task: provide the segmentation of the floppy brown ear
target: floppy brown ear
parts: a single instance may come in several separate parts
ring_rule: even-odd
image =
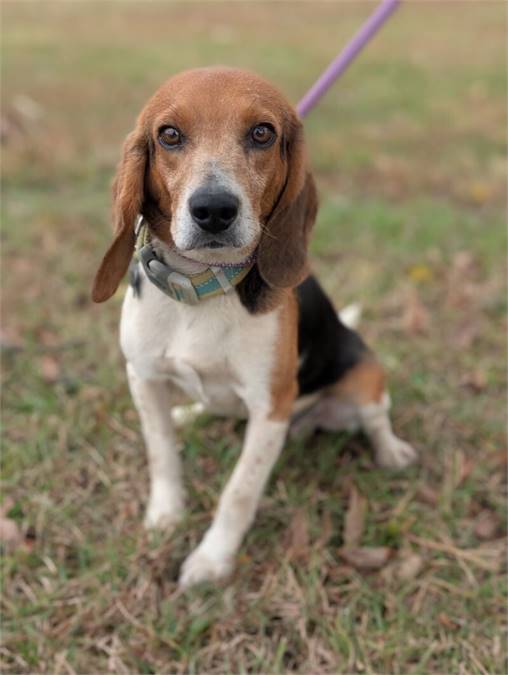
[[[135,242],[135,235],[134,230],[136,218],[141,211],[144,193],[144,182],[148,151],[146,138],[140,130],[135,130],[128,135],[124,144],[123,153],[113,185],[113,217],[114,239],[103,258],[94,280],[92,294],[93,301],[102,302],[110,298],[116,291],[120,282],[127,270],[134,250]]]
[[[317,209],[317,194],[313,178],[308,170],[301,122],[295,117],[292,121],[286,145],[287,161],[287,173],[285,185],[276,205],[265,226],[258,250],[257,264],[262,277],[269,286],[280,288],[296,287],[308,274],[307,261],[307,252],[308,238],[316,217]]]

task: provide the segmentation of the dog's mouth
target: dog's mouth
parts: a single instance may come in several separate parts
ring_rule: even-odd
[[[233,227],[221,232],[207,232],[195,229],[183,236],[179,236],[179,232],[174,233],[173,240],[175,251],[184,257],[203,264],[208,264],[212,261],[215,265],[236,265],[241,264],[251,256],[257,246],[258,241],[249,236],[247,241],[238,228]]]
[[[232,246],[218,240],[212,239],[190,249],[185,249],[175,248],[175,252],[187,260],[211,266],[234,265],[243,264],[249,261],[254,254],[256,246]]]
[[[210,241],[205,244],[204,244],[203,248],[214,249],[224,248],[226,245],[222,242],[215,240]]]
[[[236,232],[232,231],[216,234],[212,234],[200,231],[198,231],[193,233],[191,237],[186,241],[184,246],[179,246],[180,250],[193,251],[197,251],[211,249],[236,249],[241,247],[243,243],[238,236]]]

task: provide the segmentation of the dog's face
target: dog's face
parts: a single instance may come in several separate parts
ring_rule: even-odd
[[[257,266],[267,284],[277,286],[294,286],[305,274],[307,235],[315,217],[316,203],[313,181],[307,172],[301,124],[293,110],[279,92],[261,78],[241,70],[211,68],[184,72],[168,80],[148,102],[138,119],[135,130],[128,136],[113,189],[116,238],[105,256],[96,278],[93,296],[96,301],[105,300],[114,292],[128,265],[134,245],[134,223],[138,213],[143,213],[156,236],[173,248],[198,261],[239,262],[257,249]]]
[[[228,260],[245,258],[259,243],[262,224],[272,208],[285,176],[284,147],[285,110],[283,103],[270,86],[253,77],[234,71],[199,71],[194,74],[185,73],[170,80],[148,105],[143,115],[153,150],[148,182],[150,192],[157,196],[160,210],[167,216],[171,238],[176,248],[197,259]]]

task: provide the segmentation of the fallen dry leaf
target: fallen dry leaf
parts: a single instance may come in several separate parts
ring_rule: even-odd
[[[44,355],[40,361],[40,368],[41,374],[44,380],[49,383],[53,383],[57,381],[60,375],[60,366],[57,360],[53,356],[49,355]]]
[[[431,268],[425,264],[422,263],[411,266],[408,271],[408,275],[411,280],[416,283],[427,283],[433,280],[433,273]]]
[[[290,541],[289,546],[290,554],[292,558],[299,558],[307,555],[309,547],[309,539],[308,522],[306,514],[303,509],[298,509],[295,514],[290,525],[289,532],[289,537]]]
[[[395,571],[395,576],[404,581],[408,581],[413,579],[419,574],[423,567],[423,557],[416,553],[411,553],[406,556],[399,562]]]
[[[20,546],[24,540],[23,536],[16,522],[13,520],[4,516],[0,516],[0,542],[7,550],[12,550]]]
[[[19,334],[14,330],[10,330],[4,327],[0,329],[0,349],[5,352],[10,352],[19,351],[23,346],[23,342]]]
[[[412,335],[427,333],[429,322],[429,313],[423,304],[416,289],[415,288],[411,288],[408,293],[405,303],[404,311],[402,319],[402,323],[405,330]]]
[[[14,505],[14,501],[12,497],[8,496],[6,496],[0,506],[0,517],[4,517],[13,507]]]
[[[475,462],[471,457],[467,457],[462,449],[456,449],[445,459],[445,471],[443,477],[445,484],[445,491],[449,493],[459,487],[471,474],[475,467]]]
[[[437,492],[427,484],[423,484],[418,487],[416,494],[418,498],[425,503],[432,506],[436,506],[439,500],[439,496]]]
[[[469,307],[471,303],[471,299],[474,298],[478,291],[478,266],[477,261],[474,256],[470,251],[459,251],[455,255],[452,261],[447,281],[448,288],[446,302],[449,306],[456,307]]]
[[[467,457],[462,450],[457,450],[455,454],[456,481],[454,485],[455,488],[461,485],[470,475],[475,467],[475,461],[471,457]]]
[[[357,546],[360,542],[364,529],[365,518],[367,510],[367,500],[357,489],[355,485],[351,485],[349,496],[349,500],[348,509],[345,518],[343,541],[346,548],[352,548]]]
[[[483,205],[492,198],[494,191],[493,186],[486,182],[477,180],[470,183],[468,187],[468,195],[470,199],[474,204],[479,205]]]
[[[344,560],[357,569],[376,569],[380,568],[386,564],[390,557],[392,552],[390,548],[386,547],[357,547],[355,548],[343,548],[339,549],[339,554]]]
[[[479,318],[473,319],[469,313],[466,318],[463,319],[455,330],[451,337],[451,341],[456,348],[463,349],[467,349],[471,347],[475,341],[481,334],[481,321]]]
[[[320,533],[318,538],[314,544],[317,549],[325,547],[328,543],[333,533],[333,526],[331,517],[329,511],[324,511],[321,521]]]
[[[475,535],[480,539],[487,540],[494,538],[497,531],[499,522],[496,514],[492,511],[486,509],[481,511],[475,520],[474,531]]]
[[[449,617],[445,612],[439,613],[437,618],[439,623],[444,627],[448,629],[455,630],[459,628],[461,625]]]
[[[485,374],[482,370],[478,369],[470,373],[465,374],[461,381],[461,385],[471,390],[476,393],[480,393],[486,388],[487,384],[487,378]]]
[[[60,343],[60,338],[58,334],[54,331],[47,328],[41,328],[37,333],[38,339],[41,344],[46,347],[58,347]]]
[[[422,569],[424,561],[422,556],[411,551],[407,551],[403,553],[396,559],[391,561],[380,573],[383,580],[389,584],[399,584],[402,582],[410,581],[418,576]]]

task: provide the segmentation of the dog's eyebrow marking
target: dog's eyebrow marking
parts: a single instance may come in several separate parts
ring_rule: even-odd
[[[190,123],[194,117],[192,111],[187,112],[183,108],[170,105],[158,116],[152,121],[153,126],[151,132],[152,136],[157,136],[164,127],[174,126],[185,136],[187,136]]]

